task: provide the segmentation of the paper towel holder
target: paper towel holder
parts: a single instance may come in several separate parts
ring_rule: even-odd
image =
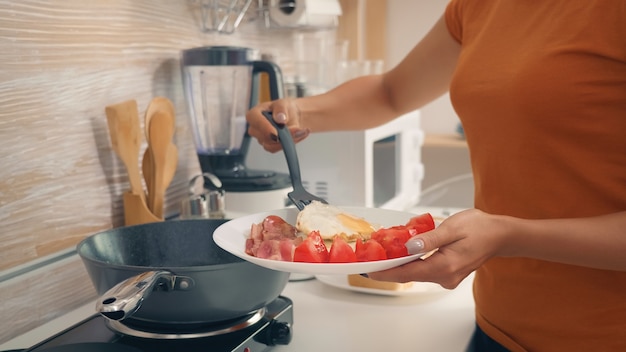
[[[311,30],[324,30],[337,28],[339,23],[338,17],[342,14],[341,7],[338,0],[324,0],[325,2],[330,3],[332,10],[328,13],[321,15],[324,19],[319,21],[320,15],[317,15],[317,21],[303,21],[305,22],[291,25],[285,25],[278,23],[272,19],[272,12],[279,9],[284,15],[289,15],[296,11],[296,3],[302,1],[294,0],[258,0],[258,10],[263,21],[263,24],[266,29],[288,29]]]

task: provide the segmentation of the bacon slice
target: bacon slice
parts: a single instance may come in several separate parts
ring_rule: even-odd
[[[246,241],[246,253],[260,258],[276,260],[289,261],[293,261],[293,253],[297,244],[301,243],[302,239],[297,236],[297,229],[280,217],[272,215],[267,217],[260,224],[252,224],[249,237]]]

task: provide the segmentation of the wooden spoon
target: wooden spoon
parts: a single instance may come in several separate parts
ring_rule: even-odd
[[[176,171],[178,160],[178,150],[175,144],[170,144],[168,147],[166,159],[166,164],[163,184],[167,187],[173,180]],[[148,146],[144,153],[142,161],[142,171],[148,190],[148,195],[154,194],[153,173],[154,172],[152,158],[152,149]]]
[[[122,160],[127,170],[132,193],[141,197],[142,201],[146,200],[145,194],[141,180],[141,175],[139,170],[138,159],[140,151],[141,137],[141,131],[138,114],[137,105],[135,100],[130,100],[118,104],[107,106],[105,110],[112,146],[114,150]]]
[[[148,199],[150,198],[150,194],[153,193],[154,186],[153,183],[153,172],[152,153],[149,144],[143,155],[142,162],[142,173],[146,187]],[[147,205],[149,209],[149,204],[147,204]]]
[[[144,154],[142,161],[142,171],[146,185],[148,195],[154,192],[153,177],[153,173],[150,146],[149,129],[151,118],[158,110],[165,110],[175,117],[175,113],[173,105],[169,99],[164,97],[155,97],[150,102],[146,110],[144,121],[144,128],[146,139],[148,142],[148,146]],[[174,119],[172,128],[176,128]]]
[[[165,192],[169,184],[168,179],[176,171],[176,163],[168,162],[168,157],[172,152],[170,152],[174,130],[174,117],[168,110],[158,110],[151,115],[149,126],[149,147],[151,152],[152,174],[150,177],[153,187],[152,191],[148,196],[148,203],[151,210],[157,217],[162,218],[163,214],[163,205]],[[176,148],[173,152],[177,155]]]
[[[149,126],[151,118],[154,113],[159,110],[165,110],[175,117],[175,111],[172,102],[168,98],[162,97],[155,97],[149,104],[146,110],[144,122],[144,127],[145,131],[146,139],[149,140]]]

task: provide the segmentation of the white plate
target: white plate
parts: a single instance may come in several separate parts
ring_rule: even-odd
[[[412,286],[403,290],[387,290],[363,287],[353,286],[349,285],[348,279],[346,275],[316,275],[316,279],[323,283],[334,287],[351,291],[380,295],[391,296],[407,296],[431,294],[447,292],[447,290],[437,284],[428,282],[414,282]]]
[[[290,262],[258,258],[245,253],[245,243],[253,223],[260,223],[266,216],[273,215],[281,217],[290,224],[295,224],[297,215],[299,211],[295,208],[284,208],[237,218],[220,225],[214,232],[214,241],[218,246],[236,256],[253,263],[273,270],[296,273],[316,274],[352,274],[367,273],[384,270],[404,264],[417,259],[424,254],[418,254],[386,260],[351,263],[312,263]],[[351,214],[361,217],[373,224],[385,227],[405,224],[408,220],[417,214],[406,212],[386,209],[342,206],[340,208]]]

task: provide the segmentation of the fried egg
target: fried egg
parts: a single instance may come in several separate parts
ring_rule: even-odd
[[[299,212],[296,221],[296,228],[302,233],[307,234],[313,231],[318,231],[323,239],[327,240],[331,240],[335,235],[339,235],[348,241],[355,240],[358,238],[369,239],[371,234],[376,231],[376,227],[368,222],[364,219],[348,213],[335,206],[322,203],[318,201],[314,201]]]

